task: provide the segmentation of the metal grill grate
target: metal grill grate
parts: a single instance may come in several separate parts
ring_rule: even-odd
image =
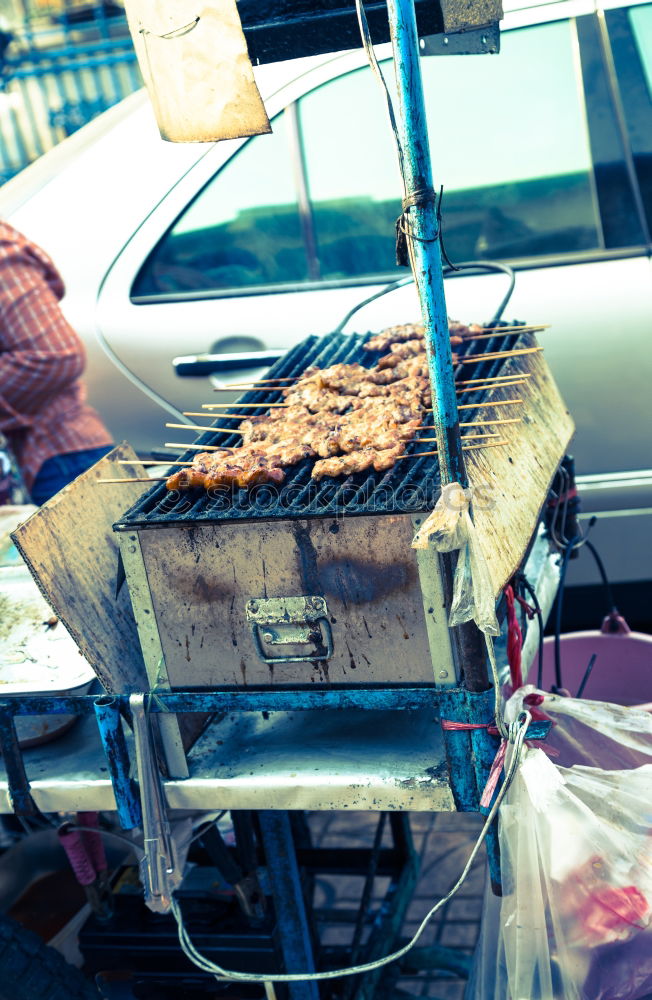
[[[167,492],[164,483],[154,484],[115,526],[116,530],[161,524],[315,517],[388,513],[415,513],[431,510],[439,494],[440,482],[437,456],[398,461],[388,472],[367,471],[342,478],[325,478],[317,482],[310,478],[314,460],[307,459],[287,470],[287,478],[281,486],[263,484],[249,491]],[[269,377],[297,377],[310,365],[325,368],[338,362],[359,363],[372,368],[379,356],[362,348],[370,333],[350,335],[311,336],[296,346],[269,370]],[[461,348],[461,353],[487,353],[515,346],[515,338],[498,335],[485,341],[471,342]],[[260,409],[251,409],[251,414],[264,413],[271,402],[282,401],[281,392],[253,390],[240,397],[239,403],[260,403]],[[458,367],[458,378],[479,378],[498,374],[503,362],[499,359],[477,363],[469,375],[469,367]],[[237,446],[241,440],[238,434],[208,431],[200,435],[195,443],[202,445]],[[407,453],[434,449],[434,445],[412,441]],[[480,403],[483,390],[463,396],[465,403]],[[237,428],[239,420],[219,417],[219,426]],[[473,419],[474,410],[464,410],[464,421]],[[189,461],[197,453],[193,449],[181,457]],[[424,424],[432,425],[432,414],[428,414]]]

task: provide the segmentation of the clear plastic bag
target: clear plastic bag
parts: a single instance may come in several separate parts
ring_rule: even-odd
[[[652,714],[642,708],[622,706],[605,702],[571,698],[539,691],[532,685],[526,685],[514,693],[505,707],[505,717],[508,724],[518,717],[523,708],[536,709],[554,723],[545,745],[553,755],[556,763],[565,767],[582,764],[607,770],[630,769],[652,762]]]
[[[499,812],[503,897],[497,900],[488,893],[473,975],[466,996],[478,1000],[641,1000],[652,993],[652,717],[637,710],[544,695],[538,707],[556,723],[545,746],[560,757],[549,758],[541,749],[528,748]],[[577,756],[578,749],[595,755],[601,766],[559,765],[560,758]],[[508,717],[516,712],[533,689],[520,689],[508,703]],[[621,764],[623,757],[629,760],[629,769]]]
[[[459,551],[454,581],[454,590],[449,621],[450,627],[474,620],[481,631],[490,636],[498,636],[500,632],[495,611],[495,597],[487,562],[480,546],[475,528],[469,512],[472,495],[472,488],[463,489],[459,483],[453,483],[444,487],[433,511],[420,528],[413,540],[412,548],[425,549],[430,542],[438,552]]]

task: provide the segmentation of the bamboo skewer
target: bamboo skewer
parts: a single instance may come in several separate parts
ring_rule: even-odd
[[[168,477],[163,477],[161,478],[135,478],[113,479],[103,479],[95,480],[99,484],[112,484],[135,483],[145,483],[166,482]]]
[[[142,479],[138,478],[118,479],[102,479],[95,481],[99,484],[145,483],[166,482],[168,477],[150,478]],[[505,438],[491,443],[487,442],[480,444],[467,445],[462,447],[462,451],[476,450],[501,446],[509,443]],[[436,449],[428,451],[402,455],[397,457],[396,461],[404,459],[411,459],[423,457],[434,456],[438,453]]]
[[[504,418],[488,421],[481,421],[461,422],[459,427],[486,426],[490,426],[506,424],[521,423],[523,418],[517,417],[513,418]]]
[[[249,419],[249,417],[254,415],[223,413],[214,414],[217,417],[222,417],[226,419],[230,418],[235,419]],[[204,411],[182,411],[184,416],[205,417],[210,416]],[[260,404],[263,406],[266,404]]]
[[[519,422],[521,418],[505,418],[492,421],[480,421],[461,423],[460,427],[483,425],[490,425],[496,423],[506,423]],[[240,433],[237,428],[226,428],[214,427],[210,429],[227,433]],[[227,416],[236,419],[244,420],[249,419],[246,415],[228,414],[221,414],[221,416]],[[185,416],[204,416],[207,414],[201,413],[184,412]],[[429,409],[424,412],[433,412]],[[184,427],[190,425],[183,425]]]
[[[532,325],[525,324],[521,325],[516,324],[516,325],[501,327],[502,326],[490,327],[483,327],[483,333],[487,332],[504,333],[514,333],[518,332],[522,333],[527,332],[536,332],[550,328],[550,324]],[[464,338],[467,339],[475,339],[475,337]]]
[[[229,452],[239,450],[236,448],[212,445],[201,445],[192,443],[176,442],[165,442],[164,447],[186,450],[211,451],[224,451]],[[460,423],[460,427],[487,426],[491,426],[503,424],[520,423],[522,418],[508,418],[498,419],[491,421],[473,421]],[[417,430],[430,430],[434,429],[432,425],[421,425]],[[163,462],[155,464],[165,464]]]
[[[493,376],[483,377],[472,379],[460,380],[455,382],[456,386],[468,386],[477,383],[495,383],[499,384],[503,381],[510,380],[517,377],[521,380],[533,377],[531,373],[520,372],[516,372],[512,374]],[[469,391],[473,390],[465,390]]]
[[[116,464],[131,466],[135,465],[148,466],[172,465],[179,466],[192,466],[194,462],[167,459],[161,460],[118,460]],[[491,426],[495,424],[516,423],[521,423],[519,417],[507,420],[501,420],[486,422],[471,422],[459,425],[460,427]],[[205,451],[222,451],[216,446],[188,445],[180,444],[176,445],[166,443],[166,447],[177,447]],[[491,434],[467,434],[463,436],[462,440],[481,437],[493,437],[497,435]],[[424,425],[414,430],[435,430],[431,425]],[[423,441],[435,441],[437,438],[414,438],[410,440]],[[240,449],[228,449],[233,452]]]
[[[503,400],[499,400],[491,402],[483,402],[458,405],[458,410],[482,408],[485,407],[493,407],[523,404],[523,398],[514,398],[516,399]],[[432,408],[426,410],[426,412],[433,412]]]
[[[461,436],[461,441],[472,439],[480,439],[495,438],[500,435],[493,433],[479,433],[477,434],[467,434]],[[419,442],[437,442],[437,437],[422,437],[420,438],[416,438],[410,439]]]
[[[505,359],[543,351],[543,347],[538,346],[534,347],[522,348],[459,357],[455,364],[466,364],[497,360],[503,358]],[[254,391],[259,388],[264,389],[269,383],[286,382],[297,382],[302,375],[290,377],[280,377],[276,379],[258,380],[247,383],[233,383],[227,386],[214,387],[213,391],[220,392],[232,391],[236,389],[241,390],[250,390]],[[284,386],[272,385],[268,391],[284,388]]]
[[[504,445],[509,443],[506,438],[501,440],[491,443],[475,444],[462,447],[463,452],[464,451],[476,450],[486,448],[491,448]],[[398,456],[397,460],[437,455],[437,449],[429,451],[409,454]]]
[[[176,423],[167,422],[164,426],[174,429],[187,429],[197,431],[208,431],[228,433],[229,434],[238,433],[237,429],[217,427],[215,426],[201,426],[192,424]]]
[[[532,377],[532,373],[520,372],[515,372],[510,374],[494,376],[487,376],[475,379],[459,380],[455,384],[459,386],[466,387],[476,384],[478,389],[497,387],[519,381],[523,381]],[[202,409],[216,409],[234,406],[243,408],[281,407],[291,405],[283,402],[271,402],[249,403],[236,401],[225,403],[211,403],[201,404]],[[272,392],[286,388],[281,386],[276,387],[272,386],[268,389],[259,390]],[[458,393],[476,391],[476,388],[464,388],[457,390]],[[214,391],[231,391],[231,388],[240,388],[237,386],[217,389]],[[492,356],[486,356],[490,360],[494,360]],[[382,397],[368,397],[373,399]],[[297,375],[296,380],[301,378]]]
[[[233,447],[229,447],[210,445],[203,445],[166,442],[163,447],[179,448],[185,450],[214,451],[232,452],[238,450]]]
[[[525,383],[530,374],[524,374],[523,377],[515,378],[505,382],[487,386],[482,385],[465,388],[457,391],[457,395],[468,393],[509,387]],[[234,404],[201,404],[204,410],[195,412],[183,412],[187,416],[200,416],[207,417],[214,414],[204,412],[210,410],[225,406],[229,406]],[[215,414],[215,418],[222,417],[226,419],[238,419],[242,420],[249,419],[253,416],[262,416],[267,414],[249,414],[227,413],[221,411]],[[252,407],[264,410],[270,407],[282,408],[291,405],[286,403],[258,403],[254,404],[236,403],[240,407]],[[386,399],[391,397],[370,397],[370,399]]]
[[[256,380],[254,384],[266,384],[274,382],[286,382],[295,380],[298,376],[288,376],[286,377],[280,377]],[[229,386],[221,387],[214,387],[214,391],[227,391],[231,388],[240,388],[251,384],[253,383],[230,383]]]
[[[477,334],[470,336],[463,336],[463,341],[465,342],[499,337],[503,335],[512,336],[517,336],[523,333],[536,333],[549,328],[550,324],[527,327],[522,327],[502,328],[498,327],[492,328],[483,328],[483,333]]]
[[[500,352],[496,352],[478,355],[473,355],[459,358],[457,364],[464,364],[479,363],[483,361],[492,361],[504,358],[516,357],[533,353],[537,353],[543,351],[543,347],[534,347],[517,349],[510,351]]]
[[[237,429],[231,428],[223,428],[211,426],[188,424],[181,424],[168,422],[164,425],[169,428],[178,429],[186,429],[198,432],[205,432],[209,431],[218,432],[222,432],[230,434],[238,433]],[[523,399],[521,398],[505,400],[499,400],[491,402],[483,402],[459,405],[457,410],[468,409],[473,409],[491,406],[496,407],[501,406],[523,404]],[[433,412],[431,407],[424,412]]]
[[[519,417],[482,421],[460,422],[460,428],[475,427],[481,427],[517,423],[521,423],[522,419]],[[416,430],[434,430],[434,425],[430,424],[431,425],[420,425]]]
[[[190,461],[179,461],[166,459],[161,461],[157,460],[117,460],[116,464],[128,466],[138,465],[145,466],[177,465],[184,466],[190,466],[194,463]]]
[[[549,328],[551,324],[543,324],[541,325],[517,325],[502,327],[486,327],[482,328],[483,332],[467,336],[461,335],[464,342],[494,338],[503,335],[517,336],[523,333],[533,333],[540,332]],[[291,381],[292,377],[281,377],[257,380],[256,384],[260,384],[281,381]],[[235,388],[248,385],[250,383],[232,383],[231,385]],[[416,337],[410,339],[422,339]]]
[[[234,400],[230,403],[203,403],[201,404],[204,409],[213,410],[221,406],[287,406],[287,403],[243,403]],[[281,385],[277,386],[272,386],[268,389],[261,389],[260,392],[277,392],[275,390],[285,388]],[[231,392],[231,389],[215,389],[215,392]]]

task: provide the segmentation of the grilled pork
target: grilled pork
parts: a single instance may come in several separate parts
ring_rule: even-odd
[[[219,487],[250,488],[262,482],[281,484],[285,477],[284,469],[307,459],[317,459],[312,470],[313,479],[347,475],[369,469],[383,471],[392,467],[420,426],[431,401],[428,367],[421,324],[410,324],[389,328],[364,345],[371,350],[390,350],[375,367],[367,368],[359,364],[337,363],[325,369],[309,368],[291,385],[282,390],[286,406],[274,408],[267,414],[249,417],[241,422],[242,446],[232,450],[199,453],[193,460],[193,465],[175,473],[167,481],[168,490]],[[457,345],[471,328],[450,321],[451,341]]]

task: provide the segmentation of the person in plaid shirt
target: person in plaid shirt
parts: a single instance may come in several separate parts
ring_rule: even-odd
[[[52,261],[44,252],[5,222],[0,221],[0,431],[10,445],[34,504],[42,504],[107,453],[112,446],[111,436],[98,415],[85,401],[85,389],[81,379],[86,360],[83,344],[64,316],[59,304],[64,292],[63,281]]]

